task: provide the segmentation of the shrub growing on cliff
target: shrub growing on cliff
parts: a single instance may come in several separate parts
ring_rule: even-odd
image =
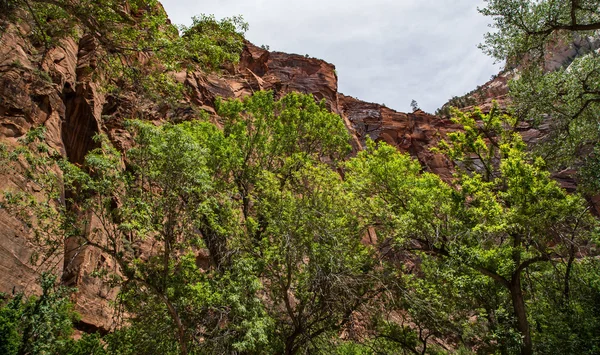
[[[78,341],[71,339],[73,332],[73,322],[77,320],[77,314],[73,312],[69,296],[74,291],[63,286],[57,286],[55,276],[48,274],[42,274],[39,282],[43,293],[38,297],[27,298],[22,294],[12,295],[0,308],[0,353],[5,355],[36,354],[64,354],[77,355],[96,354],[101,355],[105,353],[103,347],[96,336],[87,335]]]
[[[180,101],[183,87],[176,82],[170,73],[174,71],[191,70],[217,71],[223,66],[238,62],[243,47],[244,33],[249,27],[240,16],[218,20],[211,16],[194,17],[191,27],[171,25],[163,8],[157,0],[100,1],[92,0],[75,1],[61,0],[12,0],[4,6],[20,8],[18,12],[1,12],[0,16],[19,16],[31,26],[32,30],[27,36],[40,51],[38,64],[41,69],[47,53],[67,37],[86,38],[88,50],[94,50],[90,64],[95,79],[108,88],[131,89],[156,101]]]

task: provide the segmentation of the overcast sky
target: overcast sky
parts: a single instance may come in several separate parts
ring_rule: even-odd
[[[272,51],[305,54],[331,62],[336,66],[339,80],[339,91],[365,101],[381,103],[400,111],[410,111],[410,102],[414,98],[424,111],[433,112],[453,96],[459,96],[486,82],[500,68],[477,48],[487,30],[489,19],[477,13],[477,7],[484,4],[483,0],[306,0],[299,1],[275,0],[161,0],[173,23],[189,25],[191,16],[201,14],[213,14],[218,18],[242,15],[251,27],[245,37],[257,45],[268,45]]]

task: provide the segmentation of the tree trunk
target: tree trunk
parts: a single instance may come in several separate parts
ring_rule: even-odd
[[[298,345],[296,344],[296,340],[299,335],[302,334],[302,330],[298,328],[295,328],[294,332],[287,337],[285,343],[284,355],[293,355],[297,353],[298,349]]]
[[[528,322],[526,308],[521,285],[521,278],[520,271],[517,271],[517,274],[513,275],[510,285],[510,290],[515,316],[517,320],[517,327],[523,338],[523,342],[521,348],[521,355],[533,355],[533,350],[532,341]]]
[[[163,301],[167,307],[169,313],[173,319],[177,328],[178,340],[180,347],[180,351],[182,355],[187,355],[188,353],[185,329],[179,316],[177,311],[168,299],[167,297],[161,294],[159,296]]]
[[[564,297],[564,301],[565,307],[568,306],[569,302],[570,294],[570,277],[575,257],[575,245],[573,241],[573,239],[571,239],[571,244],[569,252],[569,257],[565,274],[564,287],[563,295]]]

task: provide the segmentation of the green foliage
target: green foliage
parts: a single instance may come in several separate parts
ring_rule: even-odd
[[[464,131],[453,133],[446,142],[441,145],[441,151],[458,160],[475,159],[475,163],[463,164],[467,167],[479,165],[478,169],[466,169],[459,175],[457,183],[461,188],[458,196],[463,207],[457,210],[461,219],[470,232],[457,239],[459,243],[454,250],[447,246],[448,255],[489,277],[509,291],[517,329],[523,337],[522,353],[531,353],[531,341],[528,333],[537,334],[528,321],[537,318],[526,311],[527,300],[520,301],[522,293],[539,286],[532,279],[542,280],[551,265],[557,262],[573,262],[573,245],[584,245],[589,241],[596,222],[587,212],[585,200],[576,195],[568,195],[550,177],[541,158],[530,158],[520,137],[511,127],[516,127],[515,121],[493,109],[487,116],[476,110],[474,114],[460,114],[455,120],[464,126]],[[569,273],[563,274],[559,272],[553,277],[562,278],[568,283]],[[527,283],[522,283],[522,273],[528,274]],[[566,288],[564,298],[570,292]]]
[[[479,172],[485,181],[491,181],[494,176],[494,171],[498,163],[500,145],[504,142],[513,142],[522,150],[524,146],[512,128],[517,124],[515,120],[500,111],[495,103],[488,114],[484,114],[478,107],[471,112],[466,113],[453,108],[453,122],[462,126],[462,130],[458,132],[452,132],[448,134],[447,141],[442,141],[434,151],[443,153],[454,161],[459,163],[461,168],[469,172]]]
[[[199,271],[195,261],[195,256],[190,253],[179,261],[163,295],[153,292],[142,291],[127,287],[121,291],[120,301],[136,316],[129,319],[127,325],[106,337],[109,352],[117,354],[137,354],[144,353],[179,354],[183,352],[177,331],[178,327],[182,327],[189,341],[185,344],[187,352],[191,354],[216,353],[253,352],[268,347],[267,335],[272,325],[270,321],[265,315],[261,301],[256,295],[262,286],[257,278],[253,261],[246,259],[237,260],[225,273]],[[167,297],[174,308],[187,310],[179,314],[180,325],[176,323],[163,298]]]
[[[193,17],[191,27],[181,27],[183,48],[180,49],[182,55],[187,55],[195,62],[199,63],[202,67],[214,70],[218,69],[224,63],[237,63],[244,44],[243,33],[248,30],[248,26],[241,17],[228,18],[218,21],[212,16],[202,15],[199,17]]]
[[[360,292],[354,285],[342,284],[336,289],[332,283],[327,293],[319,294],[315,291],[337,272],[347,273],[359,267],[343,264],[357,261],[360,229],[341,215],[341,221],[355,235],[351,242],[336,239],[353,236],[342,234],[332,240],[322,256],[314,248],[320,244],[307,238],[325,228],[341,233],[337,225],[313,226],[315,218],[285,220],[281,218],[285,204],[275,210],[273,203],[281,204],[284,196],[291,202],[289,214],[297,217],[312,210],[310,205],[298,211],[294,201],[305,202],[314,200],[319,195],[302,186],[320,174],[328,186],[318,188],[333,193],[329,185],[340,182],[326,167],[308,169],[311,164],[318,164],[322,156],[333,157],[347,153],[348,137],[338,117],[329,113],[309,95],[290,94],[276,102],[270,93],[260,93],[243,101],[220,102],[219,109],[225,120],[222,132],[209,123],[194,122],[158,127],[135,121],[131,123],[138,146],[127,153],[129,169],[146,180],[138,183],[164,192],[158,196],[151,194],[152,202],[130,203],[131,210],[146,216],[155,214],[174,204],[184,204],[175,212],[164,212],[158,216],[132,222],[126,229],[138,233],[143,230],[136,226],[150,226],[150,221],[161,221],[148,235],[159,232],[171,224],[168,215],[178,218],[171,223],[180,227],[167,234],[180,236],[176,244],[182,253],[185,249],[184,241],[202,238],[189,246],[206,246],[216,268],[208,273],[200,271],[189,257],[169,267],[170,278],[165,285],[175,308],[195,309],[179,315],[183,328],[189,329],[189,339],[203,337],[203,351],[228,352],[234,349],[247,351],[267,346],[291,346],[298,348],[315,336],[311,333],[340,328],[342,319],[313,322],[307,313],[319,321],[316,311],[342,315],[344,309],[319,309],[326,302],[330,302],[338,290]],[[146,329],[144,325],[161,324],[154,316],[170,312],[157,295],[134,292],[128,307],[138,315],[132,329]],[[279,315],[256,298],[265,278],[272,287],[264,293],[278,306],[289,294],[273,286],[281,284],[289,271],[294,282],[287,286],[301,305],[278,321]],[[344,245],[348,252],[339,254],[341,266],[328,265],[331,248]],[[289,344],[278,345],[273,336],[283,339],[298,330],[297,339]],[[335,207],[339,213],[344,213],[349,201],[339,201]],[[297,324],[284,325],[290,320],[306,318],[307,327]],[[296,229],[307,230],[292,240],[289,234]],[[269,269],[281,261],[287,268],[277,271]],[[304,271],[305,258],[309,258],[313,267]],[[144,338],[162,339],[165,332]],[[316,266],[324,275],[314,274]],[[90,167],[95,171],[101,171],[96,164]],[[156,347],[151,343],[139,343],[144,346]],[[170,254],[171,263],[178,258]],[[262,281],[252,275],[263,275]],[[132,187],[125,187],[123,191],[132,191]],[[349,282],[358,282],[349,275]],[[368,264],[368,258],[358,265]],[[252,260],[261,260],[256,266]],[[348,297],[358,297],[352,292]]]
[[[116,303],[125,314],[117,329],[100,340],[94,336],[60,343],[67,353],[160,354],[240,353],[339,354],[551,353],[552,348],[566,352],[595,353],[598,333],[598,265],[593,257],[598,222],[589,215],[582,197],[564,192],[545,169],[544,161],[529,154],[515,129],[519,122],[494,107],[489,114],[455,112],[454,121],[464,129],[449,135],[436,151],[457,162],[456,176],[449,183],[424,170],[417,161],[388,145],[368,141],[366,149],[349,159],[349,137],[341,119],[311,96],[293,93],[276,100],[271,92],[260,92],[247,99],[218,102],[221,128],[205,120],[160,125],[134,120],[126,124],[133,141],[130,149],[119,153],[103,135],[98,137],[99,148],[89,152],[82,167],[63,160],[44,144],[44,130],[32,129],[18,148],[0,148],[0,160],[21,164],[28,179],[46,193],[46,199],[23,192],[6,192],[1,206],[22,219],[35,235],[34,241],[49,250],[42,261],[68,241],[100,250],[117,264],[120,271],[96,269],[94,274],[120,289]],[[20,332],[12,320],[2,330],[7,349],[21,346]],[[88,215],[94,215],[96,225],[90,226]],[[3,310],[3,317],[13,319],[12,313]]]
[[[579,175],[583,181],[584,187],[588,189],[593,193],[595,191],[600,191],[600,144],[597,144],[591,154],[590,154],[585,158]]]
[[[269,309],[271,317],[276,321],[275,336],[281,350],[287,353],[307,352],[316,353],[332,335],[331,331],[338,331],[350,320],[350,316],[379,293],[374,287],[376,283],[372,251],[360,242],[365,227],[358,218],[359,201],[345,189],[337,174],[326,167],[317,165],[304,167],[286,177],[277,176],[268,172],[261,178],[256,193],[259,227],[257,234],[260,239],[256,256],[261,260],[262,272],[266,284],[272,285],[266,291],[270,299],[277,303],[275,307]]]
[[[246,150],[247,158],[251,163],[269,170],[276,169],[282,166],[285,158],[296,156],[303,158],[338,160],[346,156],[350,150],[348,133],[338,116],[328,111],[324,101],[316,103],[312,96],[295,93],[289,93],[276,102],[272,92],[260,92],[241,101],[217,101],[217,109],[220,115],[224,120],[224,134],[236,140],[240,150]],[[266,159],[272,157],[272,162]]]
[[[20,16],[32,26],[29,36],[35,47],[43,46],[39,62],[40,66],[49,50],[68,37],[90,36],[97,46],[97,60],[93,65],[95,79],[102,82],[106,90],[116,92],[116,88],[133,90],[156,101],[176,102],[182,99],[183,86],[175,81],[172,72],[186,70],[199,70],[214,71],[239,60],[244,41],[243,34],[248,27],[241,17],[226,18],[218,21],[211,16],[194,17],[192,26],[178,28],[170,24],[166,13],[158,1],[136,0],[132,1],[116,0],[96,1],[88,0],[75,2],[64,0],[13,0],[3,6],[21,7]]]
[[[56,278],[49,274],[42,274],[40,281],[42,293],[39,297],[26,298],[23,294],[15,294],[5,302],[0,309],[0,352],[7,355],[28,354],[70,354],[74,355],[81,354],[104,354],[103,349],[98,337],[93,335],[87,336],[78,341],[74,341],[70,338],[73,332],[73,322],[77,320],[77,315],[73,312],[69,296],[72,290],[62,286],[56,286]]]
[[[486,53],[499,60],[522,60],[524,55],[529,55],[531,60],[541,59],[548,49],[547,44],[552,41],[564,40],[568,41],[578,34],[585,36],[600,28],[600,15],[598,11],[598,0],[578,0],[558,1],[544,0],[540,1],[522,0],[487,0],[487,5],[479,11],[486,16],[493,17],[493,27],[498,30],[487,34],[485,43],[482,47]]]
[[[486,351],[531,352],[530,332],[537,334],[528,323],[537,317],[526,308],[534,300],[529,289],[536,289],[557,263],[573,261],[573,245],[587,245],[597,222],[587,212],[585,200],[576,195],[568,195],[550,176],[543,161],[529,156],[520,137],[513,129],[517,122],[495,108],[487,115],[478,110],[468,114],[456,111],[455,121],[464,129],[450,134],[437,150],[459,163],[456,177],[451,187],[436,176],[422,172],[419,165],[389,146],[369,143],[366,150],[347,163],[346,179],[356,194],[368,199],[369,219],[376,221],[378,239],[390,238],[399,254],[420,265],[410,270],[401,270],[402,281],[392,295],[395,306],[408,312],[420,331],[421,341],[416,341],[397,324],[383,320],[390,338],[410,348],[427,346],[426,336],[452,337],[460,334],[463,345],[484,344]],[[571,277],[568,273],[558,272],[551,276],[564,282]]]
[[[19,333],[18,326],[19,313],[21,313],[20,306],[21,301],[19,299],[18,302],[12,302],[3,306],[0,310],[0,351],[4,354],[10,355],[13,354],[17,354],[22,341]]]
[[[65,348],[61,352],[61,354],[78,355],[107,355],[113,353],[107,352],[105,344],[106,340],[96,333],[90,334],[84,333],[79,340],[69,339]]]
[[[10,14],[16,9],[18,0],[3,0],[1,1],[0,2],[0,10],[2,10],[2,13],[6,14]]]
[[[595,169],[594,160],[591,154],[598,145],[599,129],[597,117],[600,111],[598,91],[600,57],[590,43],[590,39],[595,40],[600,29],[600,8],[597,0],[541,1],[515,0],[506,1],[490,0],[485,8],[479,10],[485,15],[492,17],[496,31],[487,34],[483,50],[499,60],[507,60],[507,67],[518,67],[521,73],[519,78],[511,83],[510,87],[513,109],[519,119],[535,124],[544,123],[552,128],[546,143],[538,147],[538,153],[550,163],[553,169],[577,168],[582,170],[583,189],[593,195],[598,193],[598,180],[589,172]],[[563,67],[553,68],[554,64],[546,62],[556,53],[569,46],[579,48],[577,58],[563,63]]]
[[[251,190],[260,177],[263,170],[287,176],[309,162],[328,161],[334,164],[348,154],[350,150],[348,133],[339,117],[326,109],[324,102],[317,103],[312,96],[293,93],[288,94],[276,102],[272,92],[259,92],[254,95],[241,101],[237,100],[216,102],[218,113],[223,119],[223,131],[228,143],[229,155],[228,166],[224,166],[242,200],[244,216],[248,217],[250,212]]]
[[[537,354],[553,354],[557,353],[570,354],[597,354],[600,350],[598,346],[599,342],[598,336],[600,327],[600,319],[598,311],[600,304],[600,291],[597,284],[600,279],[598,260],[591,258],[586,258],[572,263],[572,270],[568,280],[570,289],[568,294],[568,298],[565,303],[564,285],[556,282],[555,276],[552,270],[546,270],[546,274],[541,280],[540,286],[534,289],[536,302],[531,302],[532,314],[535,314],[536,330],[533,335]],[[565,274],[567,265],[556,265],[561,274]]]
[[[580,195],[568,194],[551,178],[544,160],[528,152],[517,131],[523,122],[540,123],[551,115],[559,147],[540,146],[538,151],[555,166],[580,165],[590,192],[598,190],[597,53],[581,57],[564,69],[546,74],[539,61],[555,41],[572,40],[597,25],[596,1],[488,1],[482,12],[493,17],[498,31],[487,37],[486,51],[500,59],[527,60],[521,79],[511,84],[515,116],[504,115],[495,105],[487,115],[477,108],[471,113],[452,111],[454,122],[464,129],[449,134],[436,150],[456,163],[456,175],[449,182],[425,171],[417,161],[390,146],[369,141],[365,150],[350,158],[349,135],[342,120],[310,95],[292,93],[276,99],[272,92],[260,92],[242,100],[217,101],[219,128],[205,118],[189,122],[161,125],[135,120],[125,123],[133,145],[125,151],[117,151],[105,136],[97,136],[99,147],[88,154],[82,166],[69,163],[45,144],[44,129],[32,129],[15,148],[0,145],[0,162],[28,179],[33,191],[5,191],[1,207],[21,219],[32,234],[31,243],[43,250],[31,260],[39,266],[64,249],[64,243],[98,249],[117,266],[113,269],[97,269],[92,274],[120,290],[115,303],[123,311],[116,330],[105,336],[89,335],[77,341],[70,338],[74,319],[68,289],[55,286],[54,279],[43,277],[40,298],[10,297],[0,309],[0,352],[10,354],[205,354],[209,353],[362,354],[505,354],[598,353],[600,326],[600,268],[594,256],[599,227]],[[0,9],[21,9],[32,30],[29,38],[46,52],[66,37],[88,34],[99,46],[106,89],[132,90],[146,97],[177,102],[184,91],[171,75],[172,71],[220,70],[239,60],[246,24],[238,17],[218,21],[210,15],[194,18],[191,27],[172,27],[157,1],[13,1],[0,2]],[[458,105],[469,105],[469,99],[454,99]],[[75,22],[83,33],[75,33]]]
[[[347,322],[350,313],[368,300],[370,280],[366,276],[372,266],[371,254],[360,243],[363,228],[347,208],[357,203],[354,197],[345,193],[338,175],[330,169],[349,151],[348,135],[339,117],[330,113],[310,95],[290,94],[276,101],[271,93],[260,93],[243,101],[220,102],[219,108],[224,118],[223,131],[208,122],[198,121],[158,126],[140,121],[129,121],[127,126],[133,138],[133,147],[122,154],[113,148],[105,137],[98,137],[100,147],[87,154],[84,167],[57,160],[67,192],[64,206],[50,201],[39,203],[33,196],[8,194],[5,200],[7,207],[27,221],[41,241],[58,246],[67,238],[76,239],[81,246],[93,246],[112,258],[119,266],[119,274],[97,269],[96,274],[121,287],[118,301],[130,315],[125,326],[106,339],[109,348],[124,354],[157,351],[164,353],[207,353],[255,352],[259,349],[303,349],[318,338],[328,339]],[[32,130],[28,146],[5,154],[30,161],[28,173],[36,181],[59,181],[58,175],[44,175],[54,167],[52,152],[35,154],[42,134]],[[282,315],[278,310],[289,295],[302,304]],[[92,213],[100,224],[91,229],[82,213]],[[288,272],[291,276],[288,293],[278,289]],[[142,254],[142,247],[150,243],[157,245],[151,255]],[[208,253],[208,262],[199,268],[200,249]],[[283,269],[269,269],[282,261]],[[302,323],[294,323],[290,319],[303,319]],[[285,337],[295,338],[287,344]],[[272,287],[265,291],[264,282]]]
[[[261,287],[247,259],[228,245],[239,232],[239,216],[234,208],[237,204],[226,191],[216,191],[208,155],[210,147],[207,140],[223,134],[212,125],[204,122],[190,122],[177,125],[166,124],[160,127],[138,121],[131,121],[130,128],[136,143],[135,147],[127,152],[128,168],[124,170],[119,154],[104,142],[103,146],[86,157],[86,168],[93,174],[89,175],[71,164],[64,165],[65,180],[79,190],[73,195],[84,197],[71,202],[81,208],[94,211],[105,221],[103,227],[85,236],[85,243],[96,246],[115,258],[122,269],[124,280],[119,301],[135,316],[130,319],[131,326],[121,331],[115,341],[120,343],[134,336],[148,341],[136,341],[130,345],[132,354],[154,349],[163,353],[195,353],[196,349],[201,352],[229,352],[232,348],[253,349],[264,344],[263,328],[269,325],[256,294]],[[217,268],[202,271],[197,267],[194,252],[201,247],[207,247]],[[140,259],[139,248],[148,238],[162,246],[155,255]],[[115,208],[113,200],[117,195],[120,204]]]
[[[410,243],[412,239],[421,236],[435,235],[437,230],[442,226],[452,227],[442,219],[433,217],[446,215],[453,208],[451,197],[451,188],[443,183],[436,175],[428,173],[421,173],[421,165],[405,154],[401,154],[394,148],[385,144],[377,146],[369,140],[367,150],[359,153],[356,159],[350,160],[347,164],[346,180],[356,195],[366,198],[366,207],[363,211],[369,220],[373,220],[375,224],[379,226],[378,234],[382,237],[390,237],[398,244]]]
[[[452,107],[460,109],[475,105],[476,104],[476,100],[473,96],[477,94],[476,92],[471,92],[461,96],[454,96],[450,99],[440,108],[436,110],[435,115],[442,117],[450,117],[452,114],[451,109]]]
[[[600,111],[599,98],[596,88],[600,83],[600,61],[595,53],[575,59],[569,66],[544,75],[541,71],[533,69],[528,72],[519,80],[511,83],[511,95],[514,101],[514,108],[523,118],[540,125],[543,121],[549,123],[551,128],[549,144],[538,147],[539,154],[547,158],[557,168],[568,166],[578,167],[583,165],[583,169],[592,169],[593,164],[589,161],[577,157],[589,157],[597,144],[600,133],[597,120],[597,115]],[[585,185],[592,188],[599,183],[594,179]]]

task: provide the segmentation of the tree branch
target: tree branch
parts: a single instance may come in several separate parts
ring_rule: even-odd
[[[535,263],[543,261],[547,261],[551,258],[547,255],[541,255],[536,257],[526,260],[520,264],[513,274],[513,275],[517,275],[519,274],[525,269]]]

